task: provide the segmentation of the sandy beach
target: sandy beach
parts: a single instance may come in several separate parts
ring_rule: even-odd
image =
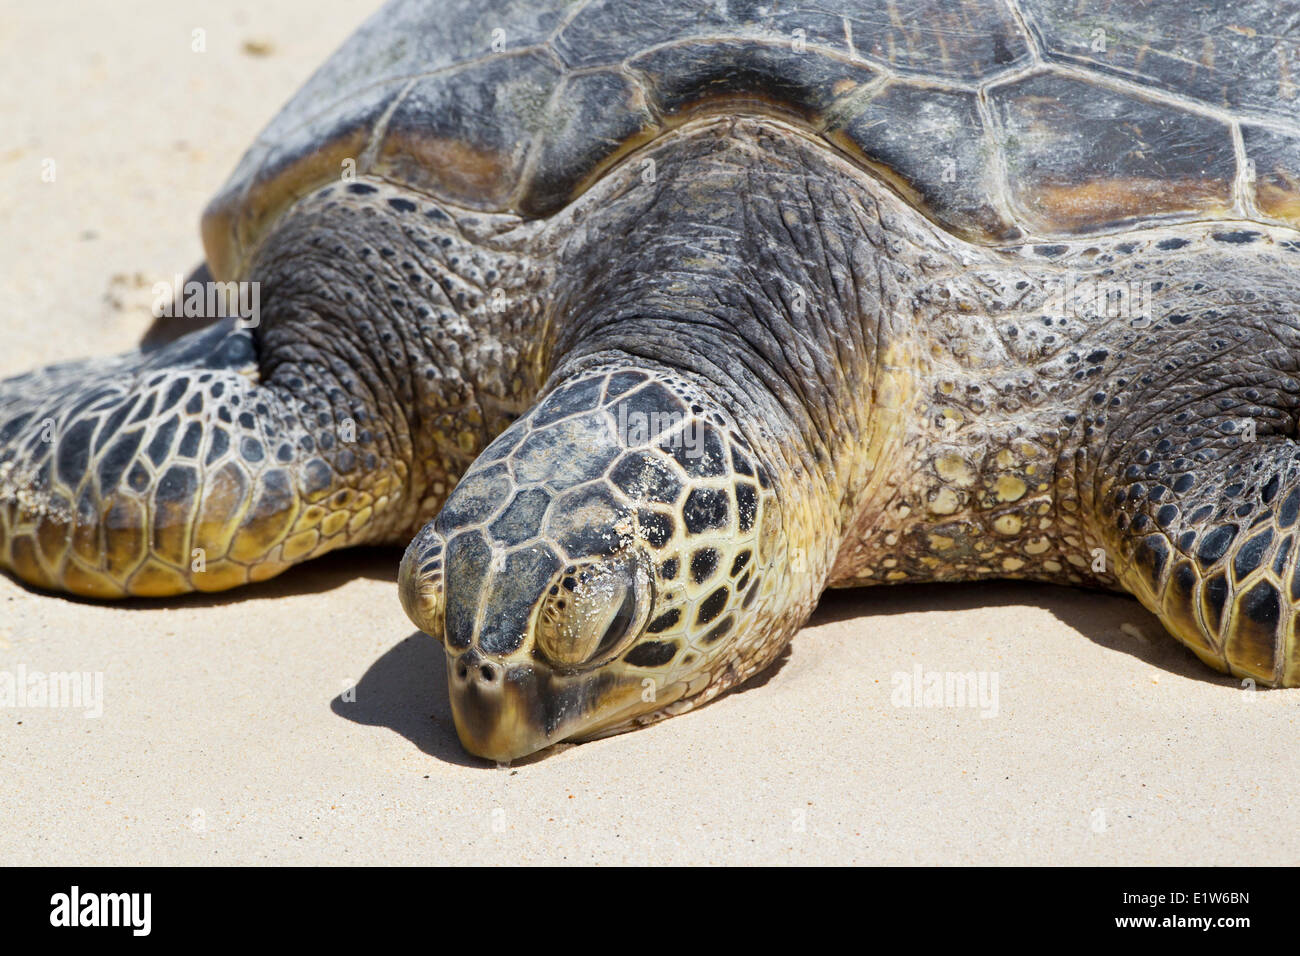
[[[440,646],[410,625],[397,600],[398,549],[339,552],[265,584],[215,596],[105,605],[40,594],[0,576],[0,673],[73,672],[102,676],[102,714],[95,708],[0,707],[0,864],[449,864],[482,863],[1282,864],[1300,862],[1300,690],[1255,692],[1204,667],[1131,598],[1013,583],[843,592],[829,595],[776,669],[703,709],[632,734],[555,750],[507,769],[486,765],[461,751],[450,719]],[[368,12],[371,5],[322,0],[270,3],[124,0],[109,7],[7,0],[0,56],[9,65],[0,108],[0,377],[53,361],[130,349],[150,325],[151,286],[201,262],[198,217],[254,135]],[[974,674],[981,694],[959,706],[917,706],[910,692],[934,674]]]

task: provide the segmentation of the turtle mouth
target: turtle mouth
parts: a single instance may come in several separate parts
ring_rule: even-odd
[[[563,673],[539,661],[503,665],[480,658],[474,650],[458,657],[448,656],[448,681],[452,713],[459,738],[466,751],[501,764],[533,754],[566,740],[603,735],[619,724],[629,724],[639,712],[663,706],[663,701],[648,704],[643,700],[640,680],[604,669],[584,674]]]

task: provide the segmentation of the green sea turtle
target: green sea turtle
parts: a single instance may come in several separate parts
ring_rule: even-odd
[[[223,319],[157,348],[52,367],[0,383],[0,564],[31,585],[100,598],[234,588],[347,544],[410,542],[400,570],[400,598],[413,621],[444,644],[457,732],[472,753],[507,761],[557,742],[619,732],[702,704],[771,664],[829,586],[1010,577],[1129,590],[1208,665],[1267,684],[1300,685],[1300,445],[1300,236],[1299,7],[1286,2],[1115,5],[1103,0],[765,0],[395,0],[372,17],[307,84],[255,143],[202,220],[212,279],[257,284],[257,323]]]

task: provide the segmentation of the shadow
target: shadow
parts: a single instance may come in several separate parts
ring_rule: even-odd
[[[354,700],[347,700],[342,693],[331,701],[330,708],[336,715],[358,724],[385,727],[404,737],[424,753],[447,762],[474,768],[495,768],[493,763],[470,755],[462,749],[454,727],[446,678],[445,653],[438,641],[420,631],[415,631],[385,653],[370,666],[354,688]]]
[[[1167,632],[1158,619],[1126,593],[1097,589],[1005,580],[981,582],[911,584],[826,591],[806,626],[810,627],[881,615],[1028,606],[1043,608],[1073,630],[1103,648],[1131,656],[1156,669],[1194,680],[1240,690],[1240,679],[1213,670]]]
[[[959,611],[1004,607],[1041,607],[1087,639],[1104,648],[1134,657],[1152,668],[1240,692],[1240,680],[1212,670],[1165,631],[1162,624],[1129,595],[1103,590],[1009,581],[904,585],[827,591],[805,627],[810,628],[852,620],[868,621],[877,616],[939,611]],[[363,725],[387,727],[404,737],[424,753],[455,765],[494,770],[495,763],[470,756],[461,748],[450,711],[443,650],[438,642],[418,630],[385,653],[368,669],[356,687],[354,701],[336,697],[330,704],[334,714]],[[769,667],[695,711],[700,712],[730,696],[762,688],[777,675],[797,651],[798,634]],[[514,769],[548,758],[580,744],[562,742],[510,764]]]
[[[91,606],[106,605],[141,610],[214,607],[332,591],[357,578],[389,582],[394,585],[393,601],[397,600],[396,586],[402,553],[399,547],[364,546],[342,549],[293,567],[266,581],[244,585],[230,590],[210,593],[199,592],[162,598],[133,597],[111,600],[90,598],[39,588],[24,582],[7,570],[0,573],[23,589],[56,600]]]

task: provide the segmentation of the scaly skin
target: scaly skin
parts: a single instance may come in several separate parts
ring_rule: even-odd
[[[1297,684],[1293,529],[1300,493],[1293,436],[1300,401],[1293,237],[1252,227],[1182,225],[1089,242],[995,250],[962,243],[802,130],[765,118],[692,122],[646,148],[658,175],[647,183],[637,162],[617,167],[562,212],[536,223],[456,212],[374,182],[338,187],[299,203],[260,247],[251,275],[262,280],[267,318],[235,359],[214,360],[218,333],[201,333],[163,351],[0,385],[4,564],[32,583],[88,593],[144,593],[118,559],[121,540],[144,540],[175,591],[204,585],[179,562],[205,526],[192,515],[216,494],[216,465],[163,495],[179,447],[164,453],[142,492],[100,493],[89,479],[111,447],[77,422],[103,419],[128,396],[204,370],[244,388],[254,421],[219,424],[220,403],[193,411],[205,450],[215,433],[274,427],[290,446],[284,507],[249,511],[250,492],[225,514],[251,544],[237,555],[251,579],[346,542],[413,539],[401,566],[401,597],[413,621],[445,643],[456,724],[467,749],[509,761],[559,741],[613,733],[700,705],[770,664],[828,586],[1010,576],[1129,589],[1210,665],[1269,683]],[[1067,278],[1145,283],[1150,316],[1107,316],[1053,297]],[[339,503],[344,528],[297,551],[303,514],[320,501]],[[366,425],[358,447],[321,442],[345,418]],[[41,455],[32,428],[42,416],[55,419],[55,447]],[[113,385],[102,397],[84,387],[90,369]],[[231,453],[231,462],[257,477],[272,468]],[[78,503],[75,522],[55,517],[59,501]],[[160,412],[141,425],[151,436],[168,422]]]

